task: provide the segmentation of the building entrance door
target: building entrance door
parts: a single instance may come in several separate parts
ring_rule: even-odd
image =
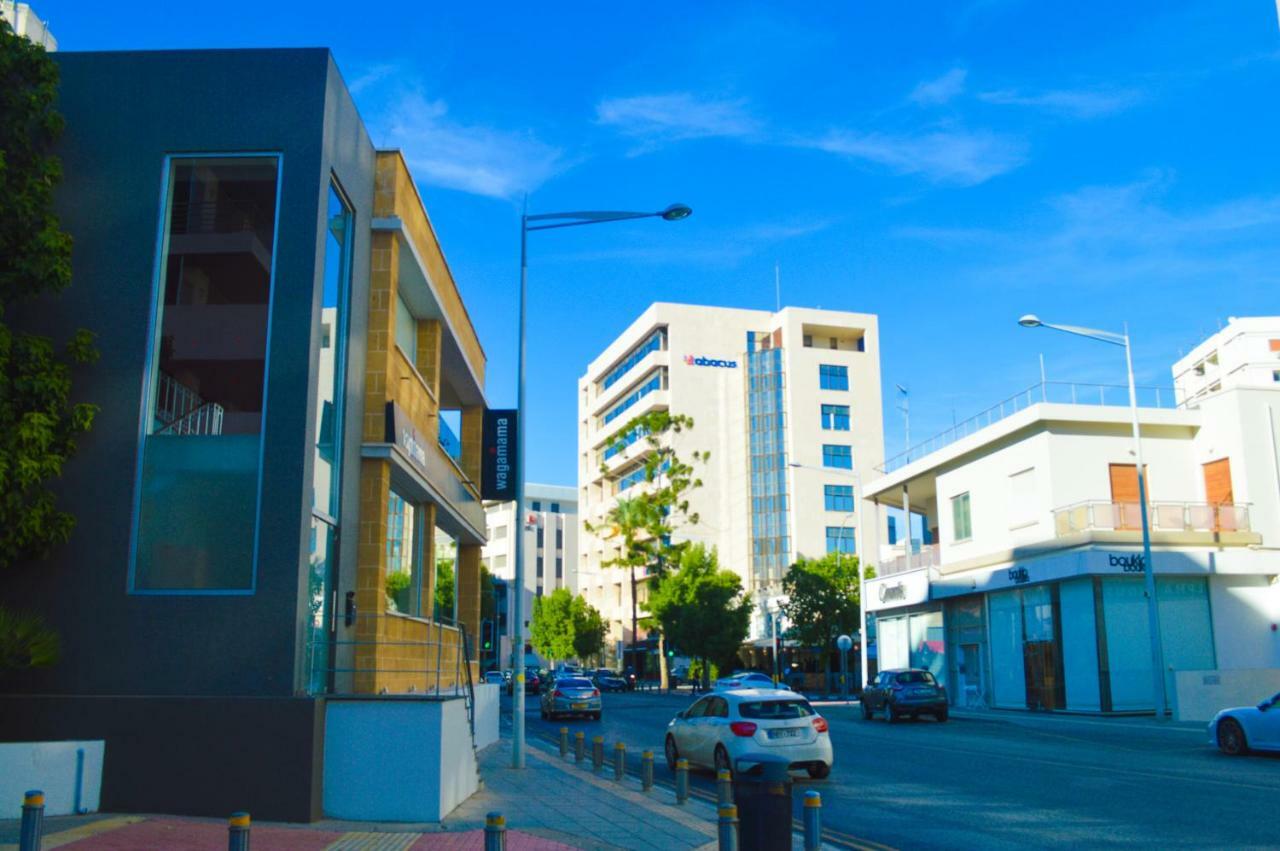
[[[984,705],[983,696],[984,692],[983,683],[982,656],[979,644],[963,644],[961,648],[961,668],[960,672],[961,684],[959,700],[965,707],[979,707]]]

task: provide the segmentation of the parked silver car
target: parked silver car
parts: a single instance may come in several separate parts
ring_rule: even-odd
[[[1263,700],[1255,706],[1236,707],[1220,711],[1209,724],[1209,736],[1210,744],[1216,745],[1222,752],[1232,756],[1244,754],[1250,751],[1280,751],[1280,692]]]
[[[602,712],[602,702],[600,690],[589,680],[583,677],[565,677],[548,682],[541,694],[540,713],[543,719],[552,719],[568,715],[580,715],[599,720]]]

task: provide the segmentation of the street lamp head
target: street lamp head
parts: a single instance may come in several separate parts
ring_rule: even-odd
[[[1035,314],[1025,314],[1018,321],[1021,326],[1029,328],[1039,327],[1043,325],[1043,323]]]
[[[666,221],[676,221],[684,219],[690,216],[693,211],[689,206],[677,203],[670,205],[659,214]]]

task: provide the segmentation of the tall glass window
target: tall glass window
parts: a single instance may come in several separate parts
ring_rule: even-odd
[[[752,526],[752,565],[757,582],[779,581],[791,561],[789,530],[785,408],[785,378],[781,348],[767,348],[769,336],[748,332],[747,341],[749,447],[751,470]]]
[[[823,466],[834,468],[852,469],[852,450],[850,446],[824,444],[822,448],[823,454]]]
[[[262,423],[264,410],[269,309],[271,304],[279,162],[275,156],[176,157],[169,161],[149,369],[150,383],[141,456],[132,586],[137,592],[250,592],[254,589]]]
[[[823,404],[821,408],[821,423],[824,430],[850,431],[850,411],[849,406],[839,405],[829,405]]]
[[[847,366],[842,365],[820,364],[820,388],[826,390],[838,390],[845,391],[849,390],[848,371]]]
[[[953,517],[953,540],[958,541],[969,540],[972,536],[972,530],[970,504],[970,494],[966,492],[951,498],[951,502]]]
[[[417,543],[417,520],[415,506],[393,490],[389,492],[387,519],[386,550],[386,573],[385,586],[387,611],[410,615],[419,615],[420,579],[420,556]]]
[[[327,669],[332,668],[330,642],[333,627],[332,592],[337,576],[336,549],[340,496],[343,394],[346,372],[346,312],[349,299],[353,218],[351,210],[337,187],[331,183],[327,199],[321,310],[319,318],[319,346],[316,403],[314,411],[315,441],[312,487],[312,525],[309,579],[310,612],[308,650],[309,690],[314,693],[326,690]]]

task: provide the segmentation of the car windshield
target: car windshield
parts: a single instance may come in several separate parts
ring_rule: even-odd
[[[589,689],[593,688],[593,684],[588,680],[581,678],[562,678],[556,684],[558,688],[581,689]]]
[[[739,713],[742,718],[766,720],[793,719],[809,717],[816,714],[809,703],[805,700],[793,699],[786,700],[752,701],[739,704]]]
[[[922,683],[932,685],[936,684],[933,675],[927,671],[908,671],[897,674],[896,682],[900,684],[911,684]]]

